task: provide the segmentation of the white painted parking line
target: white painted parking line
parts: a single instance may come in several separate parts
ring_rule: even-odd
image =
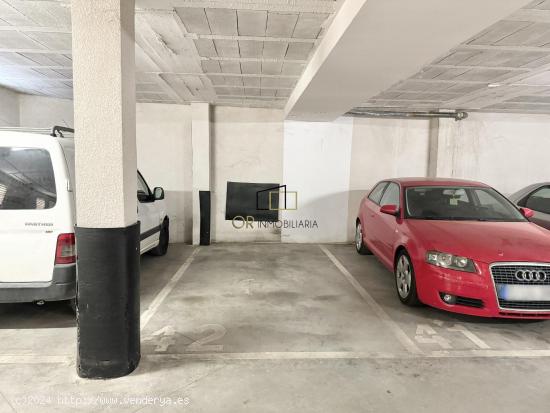
[[[326,359],[330,360],[345,359],[388,359],[405,358],[396,354],[376,352],[252,352],[240,353],[237,352],[233,353],[187,353],[165,354],[148,354],[141,357],[148,360],[153,361],[188,360],[188,359],[199,360],[291,360]]]
[[[530,350],[493,350],[495,349],[488,350],[474,349],[472,350],[434,351],[426,355],[427,358],[543,358],[550,357],[550,349]]]
[[[440,359],[453,358],[550,358],[550,350],[468,350],[434,351],[427,354],[418,354],[374,352],[283,352],[209,353],[188,353],[146,354],[142,355],[142,360],[154,362],[163,362],[194,360],[215,361],[248,360],[348,360],[355,359],[359,360],[380,359],[413,359],[436,358]]]
[[[35,338],[37,334],[49,333],[53,336],[57,336],[65,333],[70,332],[76,336],[75,326],[71,326],[69,327],[56,328],[40,327],[32,328],[8,329],[0,329],[0,342],[8,337],[13,336],[19,337],[23,336],[30,339]]]
[[[379,352],[271,352],[219,353],[184,353],[162,354],[142,354],[142,360],[153,362],[173,362],[191,360],[218,361],[265,360],[341,360],[410,359],[430,358],[435,359],[462,358],[550,358],[550,349],[534,350],[477,350],[469,350],[433,351],[427,354],[402,354]],[[51,356],[35,354],[7,354],[0,356],[0,365],[13,364],[31,365],[36,364],[56,364],[75,365],[75,356]]]
[[[3,355],[0,355],[0,364],[74,364],[74,357],[70,356],[52,356],[37,354],[7,354]]]
[[[449,331],[453,331],[462,333],[462,334],[477,346],[481,349],[491,349],[491,347],[480,338],[472,332],[469,330],[463,325],[459,324],[455,324],[454,326],[447,329]]]
[[[397,324],[362,286],[356,279],[325,246],[319,245],[320,248],[327,256],[359,294],[364,299],[374,312],[392,332],[400,343],[412,354],[419,355],[423,354],[422,350],[415,344]]]
[[[2,405],[6,405],[9,407],[9,411],[15,413],[16,413],[16,411],[11,403],[5,395],[0,391],[0,408]],[[3,403],[2,401],[3,399]]]
[[[155,314],[160,306],[166,298],[172,291],[189,267],[193,261],[196,254],[200,251],[200,247],[194,250],[184,263],[165,286],[157,295],[148,308],[141,316],[141,330],[143,331],[146,326],[151,319]]]

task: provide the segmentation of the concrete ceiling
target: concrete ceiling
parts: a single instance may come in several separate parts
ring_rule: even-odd
[[[421,0],[413,2],[392,0],[347,0],[350,8],[366,7],[365,22],[355,16],[344,23],[331,25],[344,0],[136,0],[136,46],[137,98],[141,102],[184,103],[203,100],[215,104],[278,108],[285,107],[290,118],[296,110],[309,113],[319,111],[316,105],[336,102],[340,105],[331,109],[327,119],[344,113],[355,106],[384,109],[425,110],[454,109],[535,113],[550,113],[550,0],[502,0],[497,7],[489,6],[496,1],[469,0],[458,8],[454,0]],[[0,0],[0,85],[25,93],[66,98],[72,97],[70,0]],[[345,34],[339,33],[328,49],[323,51],[323,43],[329,43],[329,30],[347,29],[355,24],[357,33],[346,40]],[[306,96],[308,87],[322,65],[329,75],[319,77],[319,93]],[[334,53],[334,61],[328,65],[325,59],[342,40],[348,42],[341,55]],[[427,27],[424,42],[416,42],[422,32],[417,27]],[[425,20],[414,20],[415,10],[420,10]],[[438,47],[432,47],[430,37],[437,39]],[[358,64],[364,54],[366,67]],[[355,96],[346,101],[348,91]],[[529,4],[518,10],[518,3]],[[428,27],[430,20],[437,25]]]
[[[315,52],[285,107],[285,114],[289,119],[330,121],[354,108],[365,104],[372,107],[393,108],[397,98],[391,94],[391,99],[370,101],[375,97],[391,92],[392,87],[406,79],[421,77],[416,74],[429,63],[448,54],[450,50],[530,3],[532,0],[428,0],[350,0],[343,3]],[[480,76],[490,77],[486,65],[500,63],[497,57],[489,63],[484,62],[478,77],[474,76],[467,81],[491,81]],[[415,91],[419,91],[417,98],[422,99],[426,96],[433,100],[433,95],[424,92],[424,86],[415,84]],[[400,106],[407,109],[415,108],[415,102],[410,100],[397,100]],[[503,79],[506,71],[501,70],[497,72]],[[456,77],[467,71],[460,69]]]
[[[390,88],[375,96],[366,98],[361,107],[388,109],[409,109],[425,110],[460,109],[495,112],[550,113],[550,0],[535,0],[512,14],[473,36],[448,52],[434,60],[412,76],[395,84]]]
[[[321,38],[341,0],[136,0],[136,64],[137,99],[141,102],[186,103],[194,101],[205,101],[216,104],[282,108]],[[0,0],[0,85],[25,93],[65,98],[72,98],[71,39],[70,0]]]

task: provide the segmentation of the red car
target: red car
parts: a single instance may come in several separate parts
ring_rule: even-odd
[[[533,212],[526,208],[518,208],[494,189],[482,183],[452,179],[401,178],[381,181],[361,202],[356,223],[356,247],[359,254],[374,253],[383,264],[394,272],[398,297],[406,305],[424,304],[452,312],[488,317],[523,318],[550,318],[550,232],[528,221]]]

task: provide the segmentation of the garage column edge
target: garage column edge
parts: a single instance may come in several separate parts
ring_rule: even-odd
[[[192,179],[193,185],[192,189],[193,207],[193,228],[192,233],[193,245],[199,245],[201,242],[201,210],[200,193],[203,192],[202,219],[204,228],[205,220],[210,221],[210,208],[205,205],[205,195],[210,192],[211,184],[211,129],[210,125],[211,119],[210,110],[210,104],[201,102],[191,103],[192,121],[192,153],[193,157],[192,166]]]

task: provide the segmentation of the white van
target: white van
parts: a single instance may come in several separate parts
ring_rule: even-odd
[[[55,127],[53,131],[0,128],[0,303],[57,301],[74,299],[76,292],[76,251],[74,229],[75,222],[74,177],[74,139],[64,136],[73,131],[65,128]],[[141,224],[140,253],[150,252],[155,255],[164,255],[168,249],[169,231],[169,221],[166,213],[163,188],[155,188],[153,193],[138,171],[138,218]]]

